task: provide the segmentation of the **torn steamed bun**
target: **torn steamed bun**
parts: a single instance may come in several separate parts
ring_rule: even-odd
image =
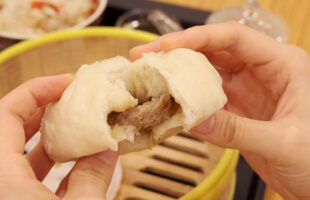
[[[77,72],[73,81],[67,88],[58,102],[49,104],[43,118],[41,128],[42,138],[46,152],[53,161],[63,162],[110,149],[115,150],[119,149],[121,154],[153,147],[166,138],[182,131],[188,131],[209,117],[215,112],[223,107],[227,100],[222,88],[222,81],[219,75],[203,54],[187,49],[176,49],[166,53],[144,53],[143,57],[132,63],[123,57],[119,56],[89,65],[83,65]]]

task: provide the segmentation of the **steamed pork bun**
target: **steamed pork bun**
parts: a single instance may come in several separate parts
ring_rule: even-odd
[[[187,49],[176,49],[166,53],[146,53],[138,60],[132,63],[123,57],[118,56],[88,65],[83,65],[77,72],[73,81],[64,92],[61,98],[58,102],[50,104],[47,108],[42,123],[41,130],[44,146],[47,153],[54,161],[62,162],[76,159],[80,157],[109,149],[116,150],[120,149],[121,154],[152,147],[166,138],[181,131],[187,131],[202,122],[215,112],[223,107],[227,100],[222,88],[222,81],[217,72],[203,54]]]

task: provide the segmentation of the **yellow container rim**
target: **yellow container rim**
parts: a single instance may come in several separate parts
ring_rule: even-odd
[[[89,27],[84,29],[76,30],[68,30],[51,33],[45,35],[38,38],[23,41],[16,44],[0,52],[0,65],[5,62],[14,57],[28,50],[32,49],[36,47],[55,42],[70,39],[84,38],[91,37],[102,37],[111,36],[115,37],[128,38],[145,42],[150,42],[158,38],[158,35],[142,31],[136,30],[130,30],[121,28],[111,27]],[[232,178],[234,178],[235,170],[238,161],[239,155],[239,151],[230,149],[225,149],[225,150],[219,162],[214,169],[206,179],[192,190],[190,192],[179,198],[179,200],[198,200],[204,199],[208,200],[215,199],[223,190]],[[232,192],[230,193],[230,197],[233,196],[234,186],[233,182]]]
[[[235,191],[237,182],[237,174],[235,171],[232,177],[232,182],[231,189],[229,193],[229,200],[234,200]]]
[[[25,40],[14,45],[0,52],[0,64],[1,64],[13,57],[22,53],[30,49],[50,43],[69,39],[73,39],[89,37],[101,37],[108,36],[128,38],[138,40],[145,42],[149,42],[155,40],[158,36],[158,35],[142,31],[136,30],[129,30],[121,28],[111,27],[91,27],[78,30],[69,30],[53,32],[34,39]]]

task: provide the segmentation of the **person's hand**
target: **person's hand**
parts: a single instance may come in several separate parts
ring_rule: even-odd
[[[14,90],[0,100],[0,199],[11,200],[21,199],[26,200],[51,200],[63,198],[72,200],[81,199],[101,200],[105,198],[105,194],[110,182],[111,177],[113,173],[118,154],[117,152],[109,151],[103,152],[79,159],[72,170],[61,183],[55,195],[49,191],[41,182],[55,163],[48,158],[40,142],[27,156],[23,156],[25,143],[38,131],[45,107],[49,103],[58,100],[66,87],[72,81],[72,75],[59,75],[61,76],[44,77],[35,79],[27,82]]]
[[[278,42],[265,35],[233,22],[195,27],[180,32],[166,35],[151,43],[134,48],[130,53],[133,60],[139,58],[143,52],[158,51],[168,51],[175,48],[185,47],[199,51],[205,54],[213,64],[219,67],[219,71],[223,79],[223,86],[228,98],[228,102],[224,109],[219,111],[212,117],[192,130],[192,133],[212,143],[225,147],[239,149],[242,154],[251,166],[265,182],[287,199],[310,199],[310,60],[307,54],[299,48]]]

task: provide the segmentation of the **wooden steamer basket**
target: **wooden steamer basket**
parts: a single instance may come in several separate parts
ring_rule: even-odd
[[[121,158],[123,169],[123,180],[117,196],[115,200],[171,200],[175,199],[186,200],[204,199],[209,200],[228,200],[233,199],[235,183],[235,170],[238,158],[238,152],[230,149],[224,149],[214,146],[186,133],[181,133],[177,135],[169,138],[151,150],[147,150],[122,156]],[[36,39],[25,41],[17,44],[0,53],[0,98],[4,95],[20,84],[35,77],[49,75],[53,75],[70,72],[74,73],[82,64],[89,63],[118,55],[127,56],[129,49],[137,45],[154,40],[157,36],[149,33],[133,30],[126,30],[118,28],[111,28],[96,27],[73,31],[65,31],[49,34]]]

